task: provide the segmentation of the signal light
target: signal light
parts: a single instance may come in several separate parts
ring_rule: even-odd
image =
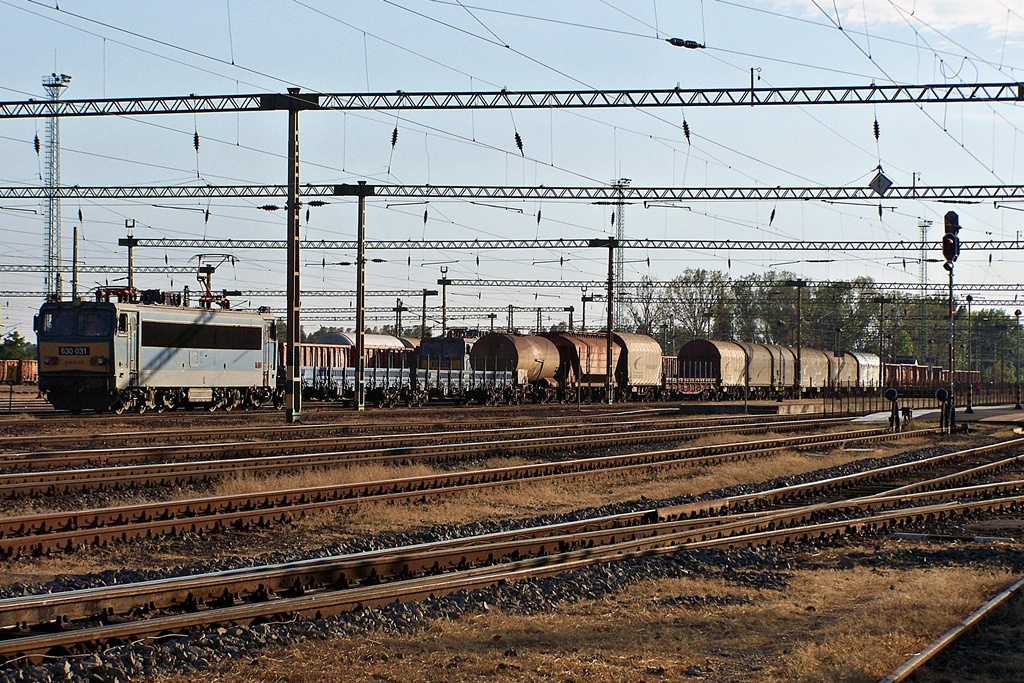
[[[955,211],[949,211],[944,216],[944,223],[945,233],[948,234],[954,235],[958,234],[960,227],[958,215]]]
[[[960,252],[960,239],[954,234],[946,233],[942,238],[942,253],[944,258],[947,263],[952,263],[956,261]]]

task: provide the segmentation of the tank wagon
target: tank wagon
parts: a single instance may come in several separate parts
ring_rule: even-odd
[[[492,333],[480,338],[472,350],[471,359],[474,369],[505,368],[522,373],[524,381],[530,385],[525,397],[535,401],[593,399],[604,397],[608,378],[608,356],[607,335],[602,333],[550,332],[538,336]],[[641,400],[657,398],[662,389],[662,348],[655,340],[645,335],[618,333],[613,335],[612,354],[613,387],[621,399]]]
[[[283,390],[279,387],[276,319],[269,313],[194,308],[156,303],[110,301],[111,293],[101,289],[96,301],[51,302],[43,305],[33,324],[38,336],[39,390],[56,408],[77,412],[87,409],[120,412],[196,407],[231,409],[283,402]],[[149,295],[148,300],[163,301],[161,296]]]
[[[881,386],[880,360],[871,353],[843,353],[838,356],[815,349],[801,347],[799,357],[795,348],[768,344],[697,339],[687,343],[679,351],[675,365],[680,375],[665,377],[665,388],[668,395],[697,395],[706,399],[728,398],[739,399],[745,396],[758,399],[816,394],[828,390],[852,393],[876,390]]]

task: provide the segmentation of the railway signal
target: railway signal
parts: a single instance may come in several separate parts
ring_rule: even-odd
[[[960,252],[960,241],[958,234],[960,228],[958,215],[955,211],[950,211],[945,214],[944,219],[945,233],[942,238],[942,253],[946,263],[945,267],[949,271],[952,267],[952,263],[956,261]]]

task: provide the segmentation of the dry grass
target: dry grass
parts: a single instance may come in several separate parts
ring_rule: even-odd
[[[279,650],[185,678],[168,676],[159,683],[232,683],[254,680],[312,683],[327,680],[424,682],[480,680],[509,681],[593,681],[597,682],[685,680],[688,667],[699,666],[707,675],[700,680],[765,682],[876,681],[1009,583],[1007,575],[970,568],[882,571],[860,568],[850,570],[797,571],[785,590],[754,590],[716,579],[692,578],[646,582],[599,600],[560,607],[553,612],[528,617],[512,616],[493,610],[452,622],[441,619],[414,633],[395,635],[377,633],[323,643],[315,642]],[[671,601],[683,595],[733,599],[733,604],[708,603],[694,608]]]

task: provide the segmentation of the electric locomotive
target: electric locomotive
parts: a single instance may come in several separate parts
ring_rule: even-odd
[[[202,407],[212,410],[283,403],[283,391],[278,375],[277,324],[270,312],[250,312],[181,306],[181,299],[158,292],[143,292],[142,304],[128,296],[118,297],[116,291],[100,290],[95,301],[50,302],[43,305],[33,324],[38,337],[39,390],[55,408],[77,413],[86,410],[122,412]]]

